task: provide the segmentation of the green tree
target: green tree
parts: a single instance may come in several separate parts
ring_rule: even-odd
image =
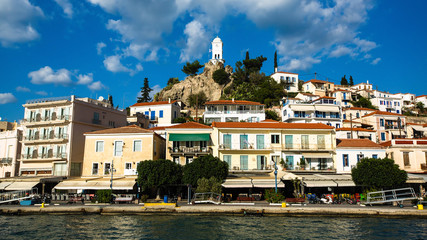
[[[352,103],[354,107],[360,107],[374,109],[378,109],[373,105],[372,105],[371,101],[363,97],[361,97],[357,100],[359,101],[353,101]]]
[[[302,92],[303,91],[303,87],[304,81],[300,80],[298,80],[298,91]]]
[[[201,193],[212,192],[216,193],[221,194],[222,190],[222,185],[221,187],[222,181],[217,180],[215,177],[210,177],[212,178],[202,178],[198,179],[197,183],[197,187],[196,192]]]
[[[349,80],[349,85],[352,86],[354,85],[353,77],[350,75]]]
[[[142,187],[142,191],[147,191],[151,189],[157,190],[159,193],[160,187],[171,184],[180,184],[182,177],[182,170],[181,166],[169,160],[147,160],[139,162],[137,167],[138,175],[138,184]]]
[[[202,156],[194,160],[190,163],[184,166],[183,173],[183,179],[182,179],[185,184],[190,184],[197,187],[197,181],[202,178],[208,178],[215,177],[218,181],[222,182],[228,175],[228,165],[226,162],[222,161],[217,157],[213,157],[211,154],[206,156]]]
[[[229,76],[229,74],[222,68],[215,71],[212,76],[214,81],[219,84],[222,85],[226,84],[230,81]]]
[[[150,97],[150,93],[152,90],[149,86],[148,78],[145,78],[144,81],[143,87],[141,89],[141,97],[138,97],[137,103],[145,102],[149,102],[153,99]]]
[[[269,110],[265,110],[265,118],[268,119],[274,120],[276,121],[280,121],[280,119],[276,111]]]
[[[204,67],[204,65],[200,65],[199,61],[197,60],[196,60],[192,63],[186,62],[186,65],[183,66],[182,71],[187,75],[193,76],[196,75],[200,68]]]
[[[200,91],[200,92],[196,94],[192,94],[188,97],[187,101],[189,102],[189,106],[191,107],[195,107],[200,108],[204,105],[207,100],[207,98],[206,94],[202,91]]]
[[[393,188],[401,186],[406,182],[407,178],[407,174],[405,170],[400,170],[398,165],[394,163],[394,160],[386,158],[382,159],[368,158],[363,158],[352,170],[352,178],[356,185],[360,185],[369,188],[379,189],[384,188]]]
[[[245,59],[248,60],[250,59],[249,55],[249,51],[246,51],[246,55]]]
[[[275,72],[278,67],[277,58],[277,51],[275,51],[274,56],[274,70]]]
[[[339,84],[346,86],[348,85],[348,82],[346,78],[346,75],[344,75],[341,79],[341,83]]]
[[[169,78],[168,83],[167,81],[167,86],[171,86],[180,82],[178,78]]]
[[[424,102],[417,102],[415,107],[419,110],[419,113],[423,113],[425,109],[425,107],[423,103]]]

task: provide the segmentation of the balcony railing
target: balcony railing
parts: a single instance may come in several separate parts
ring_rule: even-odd
[[[328,151],[332,150],[332,147],[328,146],[327,146],[324,144],[284,144],[281,146],[283,150],[306,150],[317,151],[321,150]]]
[[[10,157],[6,157],[8,158],[1,158],[1,159],[0,163],[3,164],[11,164],[12,162],[12,158]]]
[[[203,114],[263,114],[266,112],[263,110],[239,110],[221,111],[208,111],[210,110],[204,112],[206,113]]]
[[[398,130],[400,128],[398,126],[394,125],[385,125],[385,129],[389,130],[390,129],[394,129]],[[401,129],[403,130],[402,127]]]
[[[184,153],[195,154],[210,154],[212,151],[213,150],[209,147],[202,147],[198,146],[190,147],[181,146],[179,147],[169,148],[169,149],[171,152],[171,154],[180,154]]]
[[[53,114],[49,116],[42,117],[38,115],[38,116],[32,118],[28,118],[22,119],[21,123],[38,123],[56,121],[68,121],[69,119],[69,115],[63,115],[57,116],[54,114]]]
[[[35,153],[31,154],[24,154],[22,155],[22,159],[32,159],[36,160],[45,159],[66,159],[67,155],[66,153],[54,153],[56,154],[48,153],[41,154]]]
[[[92,119],[92,123],[95,124],[101,124],[101,120],[99,119]]]
[[[68,134],[62,133],[64,134],[55,134],[51,133],[53,134],[44,135],[38,136],[40,135],[25,136],[24,139],[26,141],[40,141],[57,140],[67,140],[68,138]]]

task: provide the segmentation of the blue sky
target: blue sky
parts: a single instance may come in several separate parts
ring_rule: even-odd
[[[218,35],[224,42],[224,58],[231,67],[244,57],[247,49],[252,57],[262,55],[268,58],[262,70],[267,74],[272,74],[274,50],[278,50],[279,70],[300,73],[300,79],[307,80],[314,78],[314,72],[318,73],[318,79],[327,79],[338,83],[343,75],[352,75],[356,83],[368,80],[381,90],[393,93],[408,92],[418,95],[427,94],[427,84],[424,78],[427,74],[427,17],[425,13],[427,2],[420,0],[407,1],[387,0],[282,0],[261,1],[251,0],[218,0],[214,1],[194,0],[157,1],[133,0],[0,0],[0,118],[10,121],[23,119],[23,104],[30,99],[74,95],[95,98],[112,94],[116,106],[127,107],[135,102],[145,77],[149,79],[150,85],[156,92],[163,88],[170,77],[186,78],[180,70],[186,61],[198,60],[203,63],[208,61],[210,42]]]

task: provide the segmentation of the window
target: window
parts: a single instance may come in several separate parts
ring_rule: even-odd
[[[373,154],[372,157],[372,158],[377,159],[378,157],[378,155],[377,154]]]
[[[193,161],[193,157],[191,156],[187,156],[186,159],[186,164],[188,164],[192,162]]]
[[[288,165],[288,169],[290,170],[294,170],[294,156],[286,156],[286,161]]]
[[[248,149],[248,135],[240,135],[240,149]]]
[[[356,112],[356,118],[359,118],[360,116],[359,112]]]
[[[223,137],[223,142],[224,148],[231,149],[231,135],[229,134],[224,134]]]
[[[150,121],[151,120],[156,120],[155,113],[155,111],[151,111]]]
[[[347,132],[347,139],[351,139],[351,132]]]
[[[266,165],[266,157],[261,155],[258,155],[257,158],[257,168],[258,170],[262,170],[265,169]]]
[[[385,141],[386,137],[385,139],[385,134],[383,131],[381,134],[381,141]]]
[[[346,114],[343,114],[343,119],[346,119]]]
[[[104,141],[96,141],[96,152],[103,152],[104,150]]]
[[[107,175],[111,173],[111,163],[104,163],[104,175]]]
[[[231,155],[225,155],[223,156],[224,162],[226,162],[228,165],[230,171],[232,169],[231,160]]]
[[[177,164],[180,164],[180,161],[179,156],[174,156],[173,158],[173,162]]]
[[[302,149],[308,149],[309,147],[309,136],[307,135],[302,135],[301,138],[301,145]]]
[[[407,166],[410,166],[409,153],[410,152],[403,152],[403,156],[404,164],[405,168]]]
[[[114,146],[114,156],[122,156],[123,150],[123,142],[121,141],[115,141]]]
[[[248,170],[248,156],[246,155],[241,155],[240,158],[240,170]]]
[[[145,111],[144,115],[145,115],[147,119],[149,115],[149,111]]]
[[[280,135],[274,134],[272,135],[271,136],[271,143],[274,144],[280,144]]]
[[[357,162],[360,162],[361,159],[365,157],[364,156],[363,154],[358,154],[357,157]]]
[[[142,140],[134,140],[133,145],[133,152],[141,152],[142,150]]]
[[[93,163],[92,166],[92,175],[98,175],[99,165],[98,163]]]
[[[132,163],[125,163],[125,170],[129,170],[132,169]]]
[[[317,138],[317,143],[318,149],[325,149],[325,136],[323,135],[318,135]]]
[[[343,154],[343,167],[348,167],[349,165],[349,163],[348,154]]]
[[[194,147],[194,142],[192,141],[186,141],[186,147]]]
[[[159,118],[163,118],[163,110],[160,110],[159,113]]]
[[[258,149],[264,149],[264,135],[256,135],[257,150]]]
[[[288,149],[292,149],[293,147],[293,135],[285,135],[285,148]]]
[[[384,127],[384,119],[380,119],[380,126],[383,127]]]

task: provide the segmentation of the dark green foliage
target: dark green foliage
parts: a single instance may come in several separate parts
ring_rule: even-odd
[[[183,66],[182,71],[187,75],[193,76],[196,75],[200,68],[204,67],[204,65],[200,65],[199,61],[197,60],[196,60],[192,63],[186,62],[186,65]]]
[[[173,118],[173,123],[183,123],[187,122],[185,118],[183,117],[179,117],[174,119]]]
[[[407,178],[407,174],[405,170],[400,170],[398,165],[391,159],[386,158],[382,159],[368,158],[363,158],[352,170],[352,178],[355,184],[371,188],[379,189],[384,188],[394,188],[402,186],[406,182]]]
[[[112,200],[112,191],[108,189],[109,190],[97,190],[96,193],[96,198],[99,204],[100,203],[110,203]]]
[[[162,186],[170,184],[177,184],[181,183],[182,175],[182,170],[181,166],[169,160],[147,160],[145,161],[141,161],[138,165],[137,169],[138,173],[138,182],[139,186],[141,186],[143,191],[151,189],[156,189]]]
[[[249,60],[250,59],[249,54],[248,50],[247,52],[246,50],[246,55],[245,60]]]
[[[148,78],[145,78],[144,80],[144,84],[142,88],[141,89],[141,97],[138,97],[137,103],[145,102],[149,102],[153,99],[150,97],[150,93],[152,90],[149,86]]]
[[[348,82],[346,78],[346,75],[344,75],[341,79],[341,83],[339,84],[346,86],[348,85]]]
[[[277,59],[277,51],[275,51],[274,56],[274,72],[276,70],[278,66]]]
[[[425,109],[425,107],[423,103],[424,102],[417,102],[415,107],[419,110],[419,113],[423,113]]]
[[[212,192],[216,193],[221,194],[222,190],[222,185],[221,187],[222,181],[217,180],[215,177],[210,177],[212,178],[204,178],[198,179],[197,183],[197,187],[196,192],[201,193]]]
[[[265,110],[265,113],[266,119],[270,119],[278,121],[280,121],[280,119],[277,113],[277,112],[270,110]]]
[[[349,85],[352,86],[354,85],[354,81],[352,76],[350,75],[349,81]]]
[[[222,85],[226,84],[230,81],[229,76],[229,74],[222,68],[215,71],[212,76],[214,81],[219,84]]]
[[[202,178],[207,178],[215,177],[218,181],[222,182],[228,175],[228,165],[226,162],[222,161],[217,157],[213,157],[212,155],[206,155],[208,156],[203,156],[193,160],[194,161],[184,166],[183,173],[183,183],[192,185],[197,187],[197,181]]]
[[[354,107],[360,107],[374,109],[378,109],[373,105],[372,105],[371,101],[363,97],[360,97],[358,101],[353,101],[352,103]]]
[[[298,91],[303,91],[303,87],[304,81],[300,80],[298,80]]]
[[[168,87],[170,85],[173,85],[180,82],[178,78],[169,78],[168,82],[167,83]]]
[[[200,92],[196,94],[192,94],[188,97],[187,101],[189,102],[189,106],[192,107],[196,107],[200,108],[204,105],[207,100],[207,98],[204,92],[202,91],[200,91]]]
[[[277,203],[284,202],[282,201],[286,198],[279,192],[277,193],[276,194],[274,189],[267,189],[265,190],[265,194],[264,196],[266,201],[270,203]]]

